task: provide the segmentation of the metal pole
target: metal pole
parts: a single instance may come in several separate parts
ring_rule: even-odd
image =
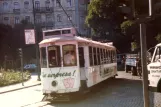
[[[153,0],[149,0],[149,16],[152,16],[153,12],[153,2],[152,4]]]
[[[144,103],[144,107],[149,107],[149,99],[148,84],[148,79],[147,64],[147,54],[146,50],[147,52],[146,45],[146,27],[145,23],[141,23],[140,26],[140,37],[141,51],[141,61],[142,67],[143,79],[142,83],[143,81],[143,91]]]
[[[22,79],[22,86],[24,86],[24,84],[23,79],[24,81],[23,72],[23,52],[21,47],[20,50],[22,52],[20,56],[21,63],[21,67]]]
[[[36,70],[38,74],[38,79],[36,80],[40,81],[41,80],[40,77],[40,68],[39,55],[39,50],[38,39],[37,35],[35,22],[36,20],[35,15],[34,4],[34,0],[32,0],[33,8],[33,15],[34,21],[33,21],[35,33],[35,40],[36,44],[35,42],[36,54],[36,66],[37,64]]]

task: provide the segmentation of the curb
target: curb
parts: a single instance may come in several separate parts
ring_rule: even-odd
[[[6,91],[0,92],[0,94],[2,94],[10,92],[19,90],[32,87],[37,86],[42,84],[40,83],[37,84],[26,86],[19,88],[13,89]]]

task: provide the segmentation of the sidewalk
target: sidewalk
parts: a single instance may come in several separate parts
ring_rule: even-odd
[[[0,94],[1,94],[14,91],[22,89],[27,88],[34,86],[41,85],[41,81],[37,81],[37,75],[33,74],[31,75],[31,79],[25,82],[24,81],[24,86],[22,86],[22,83],[20,83],[16,84],[3,87],[0,87]]]

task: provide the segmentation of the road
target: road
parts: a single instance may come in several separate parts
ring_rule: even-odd
[[[84,98],[77,101],[65,102],[50,103],[46,101],[42,102],[41,101],[43,97],[41,90],[41,86],[37,86],[7,93],[3,94],[0,94],[0,98],[1,104],[0,102],[0,107],[143,107],[143,99],[142,84],[141,79],[138,78],[140,77],[134,77],[129,74],[123,72],[119,72],[119,76],[114,80],[111,79],[100,84],[96,87],[92,88],[91,92]],[[161,94],[157,93],[151,93],[150,91],[150,107],[161,107]]]

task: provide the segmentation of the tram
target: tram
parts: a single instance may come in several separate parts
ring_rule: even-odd
[[[49,30],[43,31],[43,40],[39,43],[40,51],[41,74],[42,84],[42,91],[45,96],[51,96],[57,98],[63,95],[64,95],[81,92],[87,90],[91,87],[111,77],[115,77],[117,74],[116,48],[110,44],[106,43],[97,42],[87,38],[79,37],[76,32],[75,28],[62,28],[64,29],[59,29]]]

